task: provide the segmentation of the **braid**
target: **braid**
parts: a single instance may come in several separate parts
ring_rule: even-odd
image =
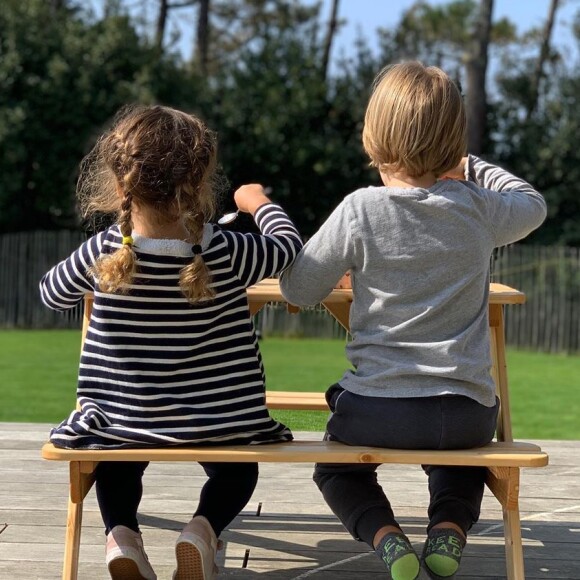
[[[131,217],[132,201],[132,194],[131,190],[127,190],[123,196],[123,200],[121,204],[121,211],[119,217],[119,224],[120,230],[123,236],[130,236],[132,231],[132,221]]]
[[[211,273],[199,251],[194,256],[193,260],[181,270],[180,277],[180,287],[183,293],[190,303],[195,303],[199,301],[210,300],[214,298],[216,294],[215,290],[211,285]],[[203,214],[195,214],[186,218],[186,222],[191,233],[194,245],[200,248],[203,235],[203,231],[205,220]]]
[[[136,269],[136,257],[132,243],[125,243],[118,249],[114,253],[101,256],[97,261],[94,268],[94,272],[98,280],[100,291],[113,293],[118,291],[122,292],[126,291],[126,286],[132,282]],[[132,196],[131,192],[127,191],[124,196],[121,206],[121,213],[119,219],[119,227],[123,238],[130,238],[132,230],[131,210]]]

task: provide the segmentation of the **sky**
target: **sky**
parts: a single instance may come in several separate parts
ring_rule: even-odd
[[[353,45],[361,30],[372,49],[377,43],[375,31],[380,27],[390,28],[399,22],[402,12],[412,6],[415,0],[340,0],[339,16],[349,22],[338,31],[333,49],[335,57],[343,51],[348,54],[349,47]],[[522,32],[534,27],[543,27],[548,13],[550,0],[494,0],[493,20],[506,17],[515,24],[518,32]],[[580,10],[580,0],[561,0],[561,6],[557,13],[556,24],[552,37],[559,45],[573,47],[571,28],[574,14]],[[332,0],[323,0],[323,21],[328,21]],[[449,0],[431,0],[430,4],[446,4]],[[314,0],[307,0],[312,4]]]
[[[363,34],[372,50],[378,45],[376,30],[380,27],[391,28],[399,22],[402,12],[412,6],[415,0],[340,0],[339,17],[346,20],[346,25],[342,26],[335,37],[335,43],[333,47],[333,56],[337,57],[342,53],[348,55],[350,49],[359,35]],[[515,24],[518,32],[522,32],[534,27],[543,27],[548,13],[550,0],[495,0],[493,16],[495,20],[506,16]],[[562,48],[569,48],[568,53],[577,53],[577,47],[572,38],[571,28],[574,14],[580,10],[580,0],[560,0],[560,5],[552,38]],[[192,33],[195,28],[193,9],[175,10],[169,28],[176,27],[180,29],[182,34],[179,44],[182,48],[185,57],[189,57],[193,46]],[[324,24],[329,19],[332,0],[322,0],[322,15],[321,20]],[[151,1],[147,3],[151,12],[146,16],[152,20],[155,16],[156,2]],[[103,0],[88,0],[98,13],[102,7]],[[445,4],[450,0],[430,0],[430,4]],[[312,4],[319,0],[301,0],[307,4]],[[142,6],[140,2],[133,1],[134,6]]]

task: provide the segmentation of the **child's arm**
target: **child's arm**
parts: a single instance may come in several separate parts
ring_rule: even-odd
[[[281,207],[270,202],[269,198],[264,195],[262,186],[254,184],[243,186],[236,191],[235,200],[240,210],[251,214],[260,230],[262,235],[223,231],[231,251],[233,267],[244,287],[250,286],[265,278],[278,274],[292,263],[302,246],[302,242],[298,232],[293,223]]]
[[[40,282],[40,292],[43,303],[51,309],[62,311],[72,308],[82,299],[85,294],[94,290],[94,281],[91,275],[86,272],[93,266],[100,253],[102,242],[102,234],[99,234],[81,245],[73,254],[55,266],[48,272],[44,276]]]
[[[502,246],[522,239],[542,224],[547,214],[546,204],[543,196],[524,180],[513,175],[507,171],[484,161],[475,156],[469,155],[464,162],[465,176],[466,180],[473,182],[483,189],[481,193],[487,196],[491,222],[495,237],[495,246]]]
[[[355,270],[355,258],[357,250],[356,236],[353,235],[354,222],[350,215],[347,197],[337,207],[312,238],[310,238],[292,265],[281,274],[280,282],[281,292],[290,303],[301,306],[317,304],[330,293],[344,274],[349,270]]]

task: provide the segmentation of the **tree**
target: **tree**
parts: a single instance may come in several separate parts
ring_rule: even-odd
[[[363,50],[351,62],[340,64],[336,79],[323,80],[320,75],[320,58],[322,47],[315,33],[319,22],[313,17],[288,27],[280,15],[250,43],[237,50],[236,61],[226,64],[212,80],[214,98],[203,115],[218,132],[221,162],[233,188],[247,181],[257,181],[273,187],[273,198],[285,204],[303,235],[311,235],[336,204],[351,191],[378,181],[378,177],[368,167],[368,161],[363,153],[360,135],[369,88],[377,65],[373,61],[371,76],[358,75],[359,66],[367,56]]]
[[[290,0],[216,0],[217,9],[208,14],[210,34],[224,26],[230,32],[208,47],[208,78],[203,78],[197,69],[165,49],[161,54],[139,19],[117,0],[108,0],[104,18],[99,19],[73,7],[72,0],[54,18],[48,18],[50,6],[41,0],[7,0],[7,9],[0,14],[0,152],[0,228],[4,231],[77,226],[73,196],[77,165],[107,121],[120,106],[128,102],[159,102],[200,114],[219,135],[223,172],[233,185],[256,179],[275,187],[274,199],[289,200],[304,234],[309,234],[344,194],[373,180],[359,140],[368,88],[376,67],[361,45],[355,59],[340,65],[336,78],[324,80],[319,73],[324,41],[318,36],[318,7],[304,7]]]
[[[580,109],[577,104],[577,96],[580,90],[580,77],[577,59],[563,60],[555,49],[551,48],[549,57],[544,64],[544,73],[549,79],[549,83],[540,84],[534,114],[528,118],[532,82],[538,69],[538,57],[533,54],[522,58],[531,44],[537,48],[539,35],[533,30],[522,38],[516,51],[505,55],[496,80],[499,93],[494,112],[497,125],[496,130],[501,137],[497,142],[495,154],[499,161],[530,182],[546,196],[549,214],[547,222],[526,241],[544,244],[560,244],[580,246],[580,151],[577,146],[577,136],[580,132]],[[576,42],[580,46],[580,12],[576,17],[576,25],[571,29],[575,32]]]
[[[162,52],[166,26],[169,9],[169,4],[168,0],[159,0],[159,8],[158,15],[156,23],[155,40],[155,44],[159,53]]]
[[[556,14],[559,4],[559,0],[551,0],[548,16],[543,30],[540,51],[536,63],[532,79],[529,102],[527,108],[527,119],[530,120],[538,103],[540,84],[544,75],[544,68],[550,52],[550,45],[552,32]]]
[[[65,0],[50,0],[50,3],[53,13],[55,13],[64,8],[65,4]]]
[[[210,24],[210,33],[213,40],[210,47],[208,58],[211,74],[218,74],[223,66],[236,63],[240,53],[274,34],[279,35],[293,35],[296,29],[311,23],[317,18],[319,11],[319,5],[307,6],[293,0],[213,0]],[[316,28],[311,28],[310,33],[316,36]]]
[[[196,59],[199,65],[200,72],[203,77],[206,77],[208,73],[209,47],[209,35],[210,21],[209,17],[210,13],[210,0],[199,0],[199,9],[197,21],[196,48]]]
[[[206,11],[209,4],[209,0],[186,0],[171,2],[168,0],[158,0],[159,4],[158,13],[155,25],[155,44],[160,55],[162,54],[167,23],[169,16],[171,10],[185,8],[194,6],[196,4],[205,5]]]
[[[328,23],[327,30],[323,46],[323,53],[321,69],[322,69],[322,77],[325,81],[327,77],[331,51],[334,38],[338,25],[338,20],[339,0],[333,0],[331,10],[331,15]]]
[[[467,88],[466,110],[468,121],[468,151],[479,156],[483,152],[487,129],[487,102],[486,79],[488,64],[488,49],[490,40],[492,24],[493,0],[481,0],[477,21],[473,29],[471,42],[472,46],[465,56]]]
[[[483,96],[488,125],[481,151],[529,180],[548,197],[551,219],[531,240],[580,244],[580,150],[574,145],[580,130],[580,110],[576,105],[580,87],[579,67],[560,58],[550,41],[557,4],[554,0],[543,32],[531,32],[517,39],[512,25],[506,21],[490,22],[492,1],[456,0],[443,5],[416,1],[394,29],[380,32],[380,55],[375,58],[363,37],[328,73],[329,56],[337,24],[339,1],[332,3],[331,20],[322,35],[320,5],[303,4],[298,0],[214,0],[203,8],[201,0],[166,0],[164,31],[170,11],[189,4],[196,19],[196,52],[190,61],[175,52],[173,44],[159,41],[156,19],[145,21],[145,1],[163,9],[158,0],[105,0],[105,15],[100,19],[86,11],[78,0],[3,0],[0,21],[0,231],[77,226],[73,194],[78,163],[118,107],[128,102],[161,103],[199,114],[218,135],[222,173],[232,188],[246,181],[260,181],[274,188],[273,199],[284,203],[306,237],[312,233],[343,196],[355,189],[379,182],[376,172],[370,170],[361,143],[362,122],[373,77],[384,64],[411,57],[441,66],[467,86],[469,117],[475,118],[469,99]],[[488,51],[498,61],[492,91],[486,90],[481,59]],[[469,54],[478,65],[475,81],[469,79]],[[580,16],[573,27],[580,39]],[[506,42],[509,49],[496,50]]]
[[[150,102],[155,99],[155,92],[150,85],[156,59],[152,47],[139,37],[128,16],[114,11],[102,21],[88,21],[83,13],[67,3],[58,14],[51,17],[51,7],[41,0],[5,0],[0,17],[0,173],[0,231],[14,231],[38,228],[72,227],[76,222],[73,195],[76,169],[92,138],[121,105],[132,101]],[[171,63],[165,63],[166,70],[157,82],[170,78]]]

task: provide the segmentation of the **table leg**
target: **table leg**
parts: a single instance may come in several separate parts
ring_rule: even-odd
[[[343,303],[334,303],[328,304],[323,302],[322,304],[331,315],[350,333],[349,319],[350,311],[351,304],[349,302]]]
[[[253,316],[257,314],[267,303],[266,301],[263,302],[251,301],[249,303],[250,314]]]
[[[500,412],[498,416],[497,435],[498,441],[513,441],[508,386],[507,365],[506,361],[505,342],[504,314],[502,305],[498,304],[491,304],[489,311],[490,332],[492,363],[492,373],[496,386],[496,391],[501,403]]]

